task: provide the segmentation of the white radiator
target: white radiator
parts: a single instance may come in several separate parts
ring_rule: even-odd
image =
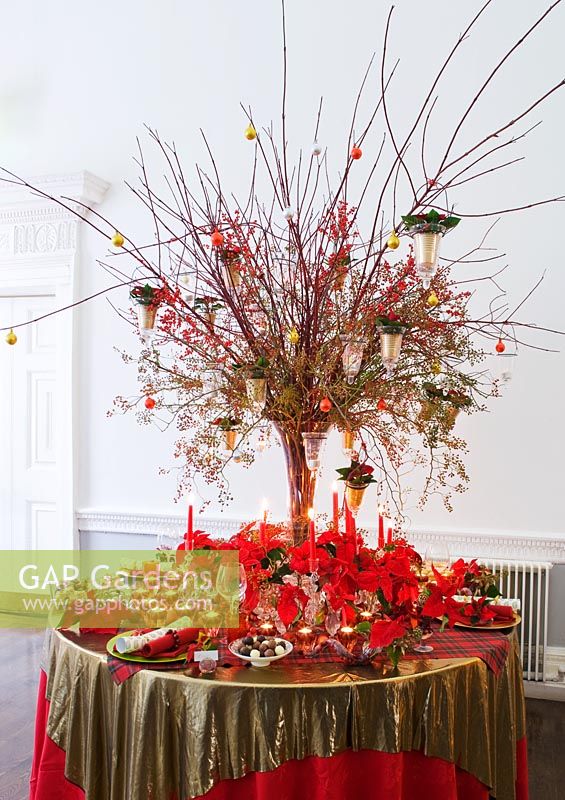
[[[524,678],[528,681],[546,681],[547,638],[549,587],[549,575],[553,564],[544,562],[477,559],[481,563],[485,563],[499,578],[499,589],[506,598],[520,598],[522,622],[518,628],[518,633]]]

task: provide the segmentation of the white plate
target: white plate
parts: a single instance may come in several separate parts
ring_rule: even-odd
[[[236,648],[242,643],[242,639],[237,639],[230,643],[228,647],[231,653],[245,662],[250,663],[254,666],[259,667],[268,667],[270,663],[281,659],[290,654],[293,649],[293,645],[290,641],[282,639],[280,643],[284,643],[286,648],[286,652],[279,655],[268,657],[262,657],[259,659],[248,656],[241,655]]]

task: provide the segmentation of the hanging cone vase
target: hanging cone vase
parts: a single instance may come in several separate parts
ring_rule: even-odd
[[[345,489],[345,498],[349,509],[352,514],[356,516],[362,504],[365,492],[367,488],[367,484],[361,486],[352,484],[346,482]]]
[[[139,328],[142,331],[153,330],[155,325],[157,308],[153,306],[138,304],[136,310]]]

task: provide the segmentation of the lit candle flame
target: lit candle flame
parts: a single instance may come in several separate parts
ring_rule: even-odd
[[[332,492],[334,493],[338,491],[338,485],[337,481],[333,481],[332,486]]]
[[[308,512],[308,516],[310,520],[314,520],[315,517],[315,513],[313,508],[309,508]]]

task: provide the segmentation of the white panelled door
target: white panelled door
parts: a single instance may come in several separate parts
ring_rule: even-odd
[[[56,323],[53,317],[17,330],[18,340],[16,346],[9,346],[0,339],[0,443],[2,456],[0,460],[0,549],[46,549],[59,546],[58,528],[61,518],[58,502],[62,468],[58,455],[57,408],[57,350]],[[54,307],[55,297],[46,295],[0,299],[0,318],[3,326],[12,321],[19,322],[36,318]]]

